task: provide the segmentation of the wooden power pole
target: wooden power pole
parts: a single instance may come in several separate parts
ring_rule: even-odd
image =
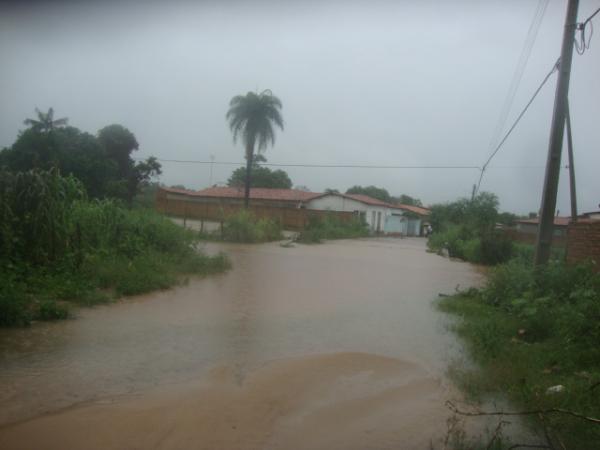
[[[569,167],[570,192],[571,210],[571,220],[575,222],[577,219],[578,214],[577,209],[576,181],[575,176],[575,171],[573,149],[572,132],[571,123],[570,108],[568,100],[567,101],[566,129],[567,135],[567,143]]]
[[[577,26],[577,13],[579,0],[569,0],[565,21],[554,106],[551,128],[545,177],[541,206],[541,213],[536,242],[535,265],[540,265],[548,262],[550,255],[554,226],[554,220],[563,142],[567,107],[567,103],[575,33]]]

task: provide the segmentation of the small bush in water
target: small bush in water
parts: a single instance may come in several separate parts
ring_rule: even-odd
[[[222,236],[223,240],[232,242],[255,243],[279,240],[283,238],[281,226],[277,221],[270,219],[257,219],[255,215],[246,210],[242,210],[227,218],[223,225],[223,232]]]

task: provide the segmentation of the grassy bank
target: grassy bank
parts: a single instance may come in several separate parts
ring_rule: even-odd
[[[87,200],[78,180],[68,177],[62,177],[56,172],[31,171],[24,173],[2,173],[0,184],[0,296],[0,326],[25,325],[34,320],[48,320],[68,318],[72,304],[89,305],[108,301],[122,295],[131,295],[169,287],[178,282],[182,275],[207,274],[225,270],[229,264],[224,255],[206,256],[195,249],[195,234],[176,225],[168,219],[148,210],[131,210],[112,200]]]
[[[492,269],[485,287],[479,290],[473,289],[442,300],[439,304],[440,309],[459,316],[455,331],[465,340],[477,369],[453,369],[455,379],[472,400],[509,398],[515,410],[546,410],[558,408],[594,417],[600,417],[600,278],[589,266],[570,267],[556,261],[542,269],[534,270],[529,262],[521,258]],[[552,448],[561,448],[561,441],[566,449],[595,449],[600,441],[600,426],[567,414],[548,413],[524,416],[528,424],[541,430],[546,427]]]
[[[325,239],[341,239],[365,237],[369,234],[367,225],[363,221],[358,218],[350,221],[344,221],[335,216],[326,216],[321,218],[311,218],[308,225],[298,236],[297,241],[303,243],[318,243]]]

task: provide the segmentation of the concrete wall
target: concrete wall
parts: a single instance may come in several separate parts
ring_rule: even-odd
[[[594,220],[585,219],[569,224],[567,235],[567,249],[566,254],[567,262],[571,263],[575,263],[587,260],[591,260],[596,262],[595,268],[600,272],[600,220]]]

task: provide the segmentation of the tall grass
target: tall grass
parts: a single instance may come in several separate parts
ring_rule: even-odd
[[[299,235],[297,241],[304,243],[318,243],[325,239],[339,239],[365,237],[369,234],[367,224],[358,217],[349,221],[344,221],[334,215],[327,215],[323,217],[311,217],[307,226]]]
[[[22,325],[36,319],[56,319],[68,316],[68,306],[73,303],[90,304],[106,301],[115,296],[135,294],[168,287],[177,282],[182,274],[204,274],[224,270],[228,267],[228,260],[222,255],[211,257],[202,254],[195,249],[195,234],[176,225],[166,218],[150,210],[130,210],[113,200],[87,200],[78,181],[72,178],[62,177],[56,172],[31,171],[26,173],[13,174],[4,172],[0,174],[0,250],[0,325]]]
[[[260,243],[280,240],[283,239],[282,227],[277,220],[262,218],[258,218],[250,211],[243,209],[231,215],[223,221],[222,230],[209,233],[202,233],[200,238],[211,240],[221,240],[230,242],[249,243]]]

